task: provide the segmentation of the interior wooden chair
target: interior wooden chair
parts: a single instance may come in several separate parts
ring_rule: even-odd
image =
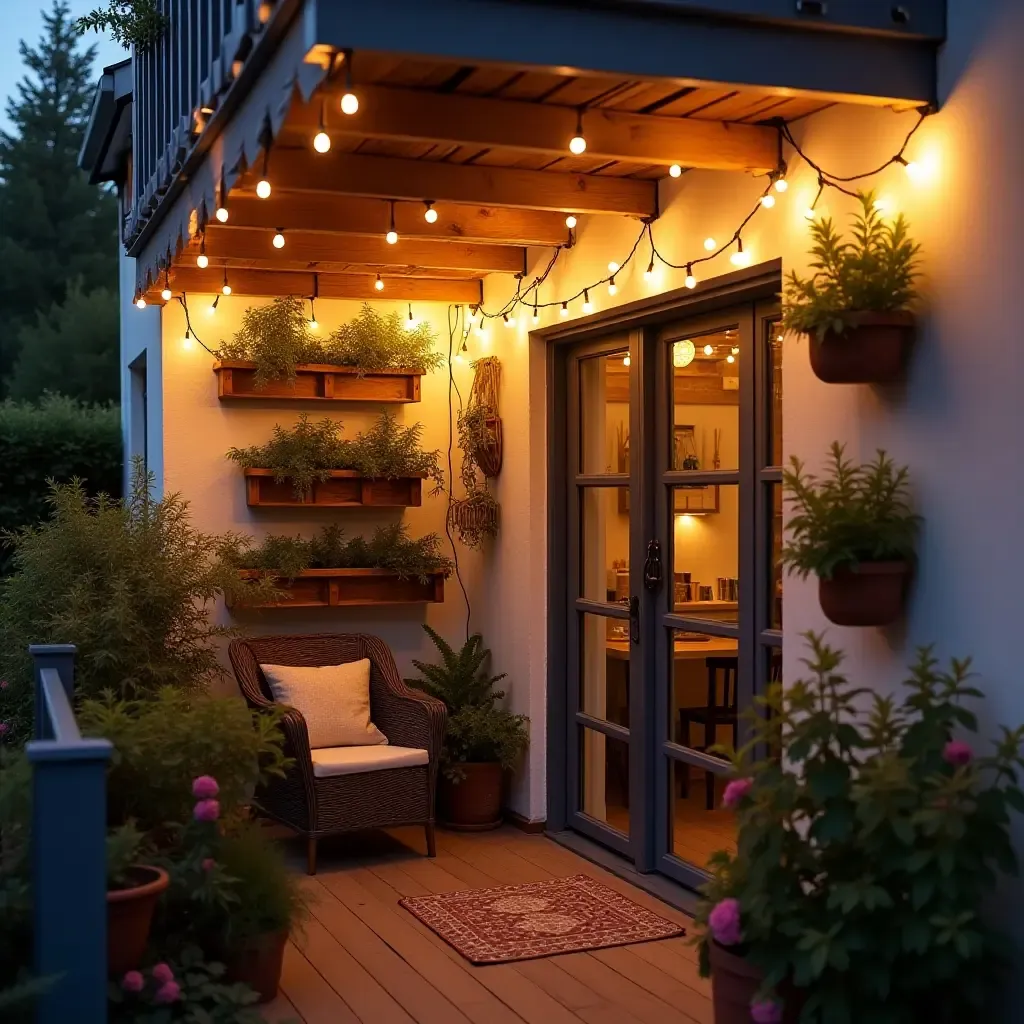
[[[369,658],[371,719],[389,741],[387,745],[367,747],[335,747],[311,752],[306,722],[299,711],[288,707],[282,718],[286,755],[296,762],[283,778],[274,778],[256,795],[263,811],[307,839],[308,874],[316,873],[317,840],[327,835],[411,824],[424,825],[428,857],[435,857],[435,798],[437,774],[446,717],[445,704],[422,692],[408,688],[399,675],[391,650],[380,638],[363,634],[317,634],[253,637],[231,641],[228,654],[239,686],[250,708],[261,711],[276,704],[260,664],[321,667]]]

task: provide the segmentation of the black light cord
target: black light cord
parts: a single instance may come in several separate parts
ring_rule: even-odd
[[[472,612],[470,598],[460,571],[458,549],[451,529],[450,512],[453,502],[454,477],[453,466],[454,424],[455,404],[453,398],[453,391],[458,397],[459,410],[462,411],[462,397],[454,378],[453,366],[455,338],[459,331],[460,318],[462,311],[461,305],[450,305],[447,312],[449,337],[448,356],[448,436],[447,457],[448,479],[448,505],[445,517],[445,533],[452,550],[455,576],[463,595],[466,606],[466,640],[470,638],[471,618]]]
[[[189,335],[205,350],[212,356],[217,357],[217,353],[206,345],[198,336],[192,326],[190,319],[186,294],[183,290],[182,295],[177,297],[179,302],[183,309],[186,323],[186,328]]]

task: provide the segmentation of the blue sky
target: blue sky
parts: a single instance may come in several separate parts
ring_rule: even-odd
[[[37,43],[42,31],[42,11],[51,8],[51,0],[0,0],[3,8],[3,30],[0,34],[0,96],[4,100],[0,104],[0,123],[6,129],[9,123],[4,112],[7,98],[13,93],[17,82],[23,77],[24,73],[18,50],[19,41],[26,38],[33,46]],[[98,43],[98,49],[95,73],[97,80],[103,66],[113,63],[127,56],[127,52],[105,35],[90,34],[83,38],[86,43]],[[79,16],[98,6],[105,6],[105,0],[68,0],[72,16]]]

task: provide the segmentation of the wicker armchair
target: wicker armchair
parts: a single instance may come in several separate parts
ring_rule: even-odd
[[[447,711],[441,701],[407,687],[399,675],[391,651],[381,639],[360,633],[250,637],[230,642],[229,657],[242,693],[251,709],[269,708],[275,702],[259,664],[302,666],[327,666],[368,658],[371,664],[370,683],[371,718],[393,745],[427,750],[428,763],[325,777],[315,776],[306,723],[300,712],[291,707],[284,713],[285,754],[296,761],[285,778],[274,778],[258,795],[262,809],[275,819],[307,838],[308,874],[316,874],[317,838],[337,833],[410,824],[424,824],[428,856],[435,857],[435,797],[437,773]]]

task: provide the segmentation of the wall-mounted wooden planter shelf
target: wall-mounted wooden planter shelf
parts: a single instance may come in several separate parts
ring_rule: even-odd
[[[415,577],[402,579],[388,569],[304,569],[292,580],[280,580],[278,586],[291,594],[290,598],[243,606],[247,608],[298,608],[439,603],[444,601],[444,574],[433,573],[425,584]],[[244,579],[258,578],[262,573],[257,570],[240,570],[240,576]]]
[[[221,400],[254,399],[396,403],[420,402],[422,372],[413,370],[387,370],[361,373],[355,368],[316,364],[297,365],[295,379],[269,381],[263,389],[255,387],[255,364],[243,361],[216,361],[213,368],[218,380],[218,396]]]
[[[307,498],[298,497],[291,481],[276,482],[272,469],[245,469],[247,503],[249,507],[275,508],[279,507],[296,508],[322,507],[327,508],[372,506],[377,507],[395,507],[418,506],[422,504],[422,476],[391,479],[370,479],[350,470],[332,470],[328,481],[314,481],[311,492]]]

